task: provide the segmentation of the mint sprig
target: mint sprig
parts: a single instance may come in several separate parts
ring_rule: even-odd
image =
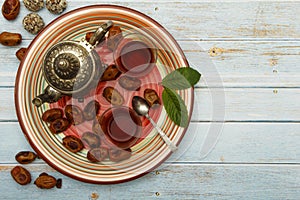
[[[175,70],[166,76],[162,81],[162,85],[167,88],[180,90],[187,89],[194,86],[200,80],[201,74],[194,69],[190,68],[180,68]]]
[[[183,100],[180,95],[175,90],[181,90],[190,88],[197,84],[200,79],[201,74],[194,69],[188,67],[185,68],[180,68],[175,70],[169,74],[162,80],[162,84],[164,88],[162,95],[162,99],[167,113],[170,119],[176,124],[182,127],[188,127],[188,113],[187,108]]]

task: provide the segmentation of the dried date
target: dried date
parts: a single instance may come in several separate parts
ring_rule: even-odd
[[[117,162],[128,159],[131,157],[131,149],[126,149],[126,150],[115,148],[111,148],[113,149],[109,149],[109,157],[111,161],[116,162]]]
[[[50,123],[56,120],[57,119],[59,119],[63,117],[63,113],[62,109],[57,108],[54,108],[50,109],[44,112],[42,116],[42,120],[46,122]]]
[[[16,182],[21,185],[25,185],[30,183],[31,181],[31,176],[30,172],[26,169],[20,166],[18,166],[14,167],[11,171],[11,175]]]
[[[57,119],[50,123],[49,128],[52,133],[55,134],[65,131],[69,128],[70,124],[68,120],[65,118],[60,118],[58,119]]]
[[[0,35],[0,43],[5,46],[15,46],[20,44],[22,40],[22,38],[21,34],[17,33],[6,32],[2,32]]]
[[[100,138],[97,134],[90,132],[87,132],[83,133],[83,134],[81,138],[81,140],[85,143],[91,148],[96,148],[100,146]]]
[[[81,140],[78,138],[72,135],[70,135],[63,138],[63,145],[69,150],[74,153],[76,153],[82,150],[84,146]]]
[[[40,174],[38,178],[34,181],[34,183],[38,188],[45,189],[50,189],[56,186],[57,182],[56,178],[45,173],[41,173],[43,174]]]
[[[32,162],[36,159],[37,155],[33,152],[29,151],[22,151],[18,153],[17,153],[15,157],[16,161],[20,163],[21,164],[28,164]]]
[[[144,97],[146,101],[147,101],[150,106],[152,106],[156,104],[159,105],[161,104],[160,98],[158,96],[155,90],[151,89],[146,89],[144,92]]]
[[[109,31],[107,42],[107,46],[112,52],[115,49],[118,44],[123,38],[122,34],[122,30],[121,30],[120,26],[116,26],[114,25]]]
[[[141,81],[138,78],[126,76],[121,76],[123,77],[120,77],[118,81],[121,86],[125,89],[132,91],[137,91],[139,90],[141,85]]]
[[[20,48],[16,53],[16,56],[21,62],[25,56],[27,49],[28,48]]]
[[[108,149],[104,147],[99,147],[101,148],[97,148],[89,150],[87,154],[87,159],[91,161],[92,162],[100,162],[106,159],[107,157],[108,159]]]
[[[112,87],[106,87],[103,92],[103,97],[110,103],[114,105],[122,105],[124,103],[124,99],[120,93],[115,89]]]
[[[93,100],[89,102],[85,107],[83,111],[83,113],[85,120],[89,121],[95,119],[100,109],[100,104],[95,100]]]
[[[101,79],[100,77],[100,81],[106,81],[115,80],[121,75],[121,71],[119,71],[117,67],[115,66],[117,65],[111,64],[113,65],[109,65],[105,70],[103,73]]]
[[[20,9],[20,1],[18,0],[5,0],[2,6],[2,15],[8,20],[12,20],[16,19],[17,15],[18,16]]]
[[[65,114],[67,118],[71,124],[76,125],[80,124],[84,122],[83,112],[82,112],[81,108],[77,107],[79,106],[71,105],[67,105],[65,108]]]

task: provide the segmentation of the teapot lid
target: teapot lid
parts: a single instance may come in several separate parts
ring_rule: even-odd
[[[94,61],[94,57],[91,55],[93,51],[89,52],[83,46],[77,42],[73,41],[64,41],[58,43],[49,49],[45,56],[43,69],[45,78],[48,83],[54,88],[59,91],[66,94],[71,94],[77,92],[81,89],[85,89],[85,85],[89,84],[91,80],[94,76],[95,66]]]

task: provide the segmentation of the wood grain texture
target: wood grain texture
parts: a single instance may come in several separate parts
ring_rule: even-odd
[[[179,147],[179,150],[172,155],[166,162],[170,164],[179,162],[182,163],[190,162],[197,163],[207,162],[212,163],[296,163],[300,164],[300,150],[299,146],[300,142],[300,135],[299,131],[300,127],[300,123],[227,123],[221,124],[217,123],[197,123],[193,122],[189,127],[187,132],[182,142]],[[1,150],[0,153],[0,159],[1,163],[12,164],[16,163],[14,156],[20,151],[25,150],[32,150],[32,149],[26,140],[17,122],[1,122],[0,136],[5,136],[0,141]],[[207,134],[212,134],[211,128],[217,125],[222,125],[221,135],[216,146],[210,154],[205,158],[200,157],[200,150]],[[37,163],[44,163],[41,159],[34,162]]]
[[[17,185],[10,176],[10,170],[17,164],[13,157],[18,151],[31,149],[22,132],[17,121],[14,104],[14,82],[19,63],[14,54],[21,47],[27,47],[34,37],[22,28],[22,18],[30,12],[21,4],[20,14],[16,20],[8,21],[0,16],[0,31],[20,32],[23,36],[22,44],[15,47],[0,46],[0,177],[0,199],[10,200],[27,199],[84,199],[88,200],[105,199],[244,199],[299,199],[300,193],[300,107],[298,102],[300,98],[300,28],[299,1],[245,1],[167,0],[154,1],[116,0],[107,1],[101,0],[69,0],[67,11],[87,5],[100,4],[112,4],[126,6],[140,11],[153,18],[163,25],[175,38],[182,48],[191,66],[202,72],[202,78],[195,91],[195,103],[192,121],[178,151],[156,170],[134,181],[115,185],[95,185],[78,182],[62,175],[51,168],[41,160],[25,166],[32,173],[33,181],[41,172],[46,172],[58,178],[63,178],[63,189],[39,190],[33,183],[26,186]],[[206,158],[202,158],[199,153],[207,134],[211,134],[214,126],[222,128],[218,142],[213,150]],[[57,17],[44,9],[38,12],[47,24]]]
[[[283,88],[279,89],[265,88],[213,88],[209,89],[205,88],[197,88],[195,91],[195,97],[194,108],[192,117],[192,121],[198,122],[199,121],[300,121],[300,104],[296,101],[291,101],[291,99],[300,99],[300,93],[299,89],[292,88],[290,89]],[[14,88],[0,88],[0,112],[0,120],[17,120],[14,101]]]
[[[174,165],[166,167],[162,166],[157,172],[153,172],[137,180],[126,183],[115,185],[92,185],[75,181],[61,175],[44,166],[26,166],[32,174],[34,180],[40,172],[46,171],[58,178],[63,178],[63,185],[61,190],[55,188],[48,190],[42,190],[31,184],[24,186],[17,185],[10,176],[9,172],[12,166],[8,166],[4,168],[0,166],[0,172],[1,182],[6,182],[1,187],[2,191],[7,191],[0,196],[6,200],[27,199],[41,199],[45,200],[56,199],[91,199],[91,193],[97,193],[100,199],[139,199],[174,199],[178,200],[187,199],[243,199],[246,197],[248,199],[286,199],[297,200],[300,194],[300,176],[294,176],[300,173],[300,167],[293,165],[221,165],[202,164],[191,165]]]
[[[252,41],[248,42],[218,41],[214,42],[184,41],[179,42],[191,66],[201,72],[202,78],[197,87],[282,87],[298,87],[300,84],[300,69],[297,64],[300,62],[300,42],[260,42]],[[0,64],[0,86],[7,86],[12,87],[15,83],[15,77],[20,61],[16,58],[15,53],[21,46],[26,48],[29,44],[29,40],[25,40],[19,47],[1,47],[0,52],[0,57],[5,58]]]
[[[89,0],[85,1],[77,0],[68,1],[68,7],[66,12],[86,5],[103,4],[109,4],[120,5],[132,8],[144,13],[155,19],[171,32],[176,39],[199,39],[203,40],[210,39],[251,39],[262,38],[283,39],[292,38],[299,39],[300,35],[300,26],[298,22],[300,20],[300,16],[296,15],[300,6],[300,2],[264,2],[260,1],[234,2],[203,2],[199,1],[187,2],[182,0],[178,1],[158,1],[154,2],[146,1],[116,1],[108,2],[103,0],[97,1]],[[8,21],[2,18],[0,19],[1,31],[5,29],[12,31],[21,31],[25,39],[32,39],[34,36],[21,29],[22,23],[22,18],[30,12],[22,6],[18,18],[14,21]],[[47,24],[54,19],[57,15],[50,14],[47,9],[42,9],[39,13]]]

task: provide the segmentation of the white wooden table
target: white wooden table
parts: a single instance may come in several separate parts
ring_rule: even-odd
[[[67,11],[87,5],[108,3],[126,6],[141,11],[161,23],[176,39],[184,51],[192,67],[196,68],[204,75],[195,90],[195,107],[189,128],[179,150],[158,169],[134,181],[115,185],[93,185],[70,179],[55,171],[42,161],[38,161],[26,166],[32,173],[34,179],[43,171],[63,179],[62,189],[40,190],[33,183],[23,187],[15,183],[10,175],[10,169],[17,164],[14,158],[15,154],[22,150],[31,150],[18,124],[14,104],[14,82],[19,63],[14,53],[21,47],[26,47],[34,37],[22,29],[21,23],[24,16],[29,13],[22,4],[20,15],[15,21],[9,22],[0,17],[0,31],[21,32],[24,40],[20,46],[12,47],[0,46],[0,190],[0,199],[11,200],[22,199],[72,199],[76,200],[87,199],[145,199],[300,199],[300,41],[300,2],[256,2],[252,1],[242,2],[189,1],[179,0],[144,1],[124,0],[120,1],[88,0],[69,0]],[[218,143],[207,157],[202,158],[199,152],[205,137],[211,127],[216,125],[223,125]],[[44,9],[39,12],[47,24],[56,17]]]

